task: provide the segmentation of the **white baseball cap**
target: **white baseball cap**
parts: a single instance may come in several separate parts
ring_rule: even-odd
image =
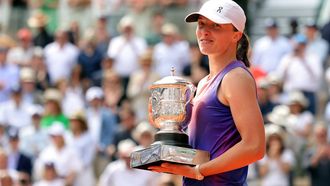
[[[104,95],[102,88],[94,86],[95,87],[91,87],[87,90],[86,95],[86,100],[88,101],[92,101],[94,99],[102,99]]]
[[[197,22],[200,15],[201,15],[216,23],[221,24],[229,24],[231,23],[238,31],[243,32],[245,27],[246,17],[244,12],[242,8],[235,2],[231,0],[209,0],[204,3],[198,12],[194,12],[189,14],[185,19],[186,22]]]
[[[56,121],[54,122],[53,122],[51,127],[50,127],[48,131],[49,135],[54,136],[63,136],[65,134],[65,130],[64,125],[62,122]]]

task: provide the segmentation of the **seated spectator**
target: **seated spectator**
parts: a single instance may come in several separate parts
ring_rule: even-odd
[[[9,63],[17,65],[21,67],[24,66],[28,66],[33,54],[33,50],[34,48],[32,40],[32,33],[29,29],[25,28],[21,28],[17,33],[17,38],[19,42],[19,45],[9,50],[8,53],[7,59]]]
[[[264,158],[258,162],[260,166],[260,170],[261,182],[261,186],[289,186],[290,182],[290,173],[294,165],[295,160],[293,152],[286,147],[283,138],[279,132],[275,132],[270,134],[267,138],[266,149],[266,154]]]
[[[314,139],[315,137],[315,142],[307,151],[306,156],[305,165],[309,173],[311,180],[311,185],[314,186],[325,186],[329,185],[330,181],[330,144],[327,140],[327,128],[323,125],[319,125],[315,126],[313,134]]]
[[[94,163],[94,167],[96,176],[98,177],[104,169],[110,160],[110,155],[107,150],[113,142],[114,133],[117,128],[117,116],[109,109],[104,106],[104,95],[103,90],[99,87],[92,87],[87,90],[86,95],[87,108],[86,111],[86,117],[89,131],[93,139],[96,144],[96,155]]]
[[[41,119],[43,115],[43,108],[39,105],[32,105],[28,110],[31,120],[31,124],[27,126],[22,128],[20,131],[20,149],[34,160],[38,157],[40,152],[47,146],[50,140],[48,135],[46,129],[41,128],[40,123],[41,123]]]
[[[55,168],[55,164],[51,162],[47,162],[44,164],[43,171],[42,169],[43,174],[42,179],[33,184],[33,186],[65,186],[65,183],[63,179],[59,178],[58,174],[57,173]]]
[[[136,145],[132,140],[128,139],[121,141],[118,145],[118,153],[119,159],[113,162],[109,163],[105,170],[100,177],[99,186],[131,186],[133,182],[135,186],[155,186],[159,178],[159,174],[149,171],[142,170],[136,169],[132,169],[130,166],[130,155],[133,151]]]
[[[139,60],[140,67],[138,71],[136,71],[130,75],[127,91],[127,96],[131,99],[132,105],[133,108],[136,113],[137,119],[138,122],[149,119],[148,118],[148,101],[150,96],[149,87],[151,84],[160,79],[160,77],[157,73],[152,70],[153,60],[152,58],[153,54],[152,49],[148,50],[142,54]]]
[[[35,171],[37,179],[40,179],[42,175],[42,168],[46,162],[53,162],[55,166],[56,171],[58,174],[58,176],[64,179],[66,185],[79,186],[76,182],[77,175],[82,171],[83,167],[81,159],[77,152],[74,148],[69,146],[65,138],[66,134],[67,134],[63,124],[59,122],[55,122],[49,129],[49,134],[51,137],[52,143],[45,148],[40,154],[39,158],[35,162]]]
[[[47,89],[44,93],[44,99],[45,103],[44,107],[45,109],[44,114],[41,121],[41,127],[44,128],[48,128],[56,121],[61,122],[67,130],[69,127],[69,121],[67,117],[63,114],[62,109],[62,99],[63,95],[61,93],[58,89],[50,88],[51,89]]]
[[[95,141],[93,139],[89,131],[89,130],[84,113],[80,111],[73,114],[69,117],[70,121],[71,137],[69,141],[68,140],[68,144],[76,150],[82,161],[83,170],[77,175],[76,184],[80,186],[88,186],[95,185],[95,177],[93,168],[92,164],[94,160],[96,151]]]
[[[8,161],[8,169],[17,171],[19,174],[24,173],[28,175],[27,179],[30,180],[31,180],[32,176],[32,171],[33,167],[31,158],[22,153],[19,148],[19,142],[20,144],[19,136],[19,132],[17,129],[11,128],[8,133],[9,138],[9,142]]]

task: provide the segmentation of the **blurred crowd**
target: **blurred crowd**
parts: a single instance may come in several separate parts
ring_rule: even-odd
[[[93,186],[123,186],[127,185],[146,186],[165,186],[180,185],[182,179],[178,176],[163,174],[129,168],[129,156],[132,151],[148,147],[153,141],[154,134],[157,130],[148,123],[148,112],[149,86],[160,78],[170,75],[171,66],[175,68],[175,74],[187,78],[196,85],[200,79],[208,74],[208,59],[200,53],[194,37],[194,25],[183,24],[184,15],[191,9],[197,9],[201,2],[196,0],[9,0],[0,0],[0,186],[22,186],[26,185],[41,186]],[[330,23],[325,25],[317,25],[314,19],[300,22],[294,19],[289,23],[292,29],[290,35],[282,35],[277,20],[267,19],[264,23],[266,34],[252,42],[250,54],[252,64],[251,71],[256,80],[259,104],[264,118],[267,137],[267,152],[264,158],[249,167],[248,185],[273,186],[299,185],[299,178],[307,178],[307,185],[328,185],[330,178],[330,105],[328,99],[330,92],[330,71],[329,64]]]

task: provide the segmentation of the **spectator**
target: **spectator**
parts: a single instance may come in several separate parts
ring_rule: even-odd
[[[88,130],[88,126],[83,112],[80,111],[73,114],[69,117],[70,121],[70,127],[72,135],[71,137],[72,137],[68,144],[73,147],[77,151],[79,156],[82,161],[82,167],[83,165],[81,172],[77,175],[76,184],[76,185],[83,186],[90,186],[95,185],[96,181],[95,182],[95,177],[93,169],[93,162],[95,155],[96,150],[95,146],[95,142],[92,137],[89,131]]]
[[[36,182],[33,186],[65,186],[65,183],[63,179],[59,178],[58,174],[57,174],[55,166],[53,162],[46,162],[43,167],[43,171],[42,169],[43,175],[41,180]]]
[[[315,21],[309,21],[305,26],[305,32],[307,39],[306,53],[311,53],[315,55],[319,56],[320,60],[321,64],[322,62],[322,67],[324,66],[328,56],[329,45],[328,44],[319,34],[318,27]]]
[[[63,96],[61,102],[63,114],[66,116],[69,116],[74,113],[81,110],[84,110],[84,91],[80,79],[81,69],[78,65],[74,67],[69,79],[63,79],[59,80],[56,84],[56,86]]]
[[[11,182],[17,181],[18,177],[18,172],[14,169],[9,169],[8,166],[9,162],[8,161],[8,155],[6,151],[4,150],[6,149],[0,148],[0,174],[8,176],[11,180]]]
[[[122,80],[118,74],[113,70],[109,70],[105,72],[104,71],[102,85],[104,91],[105,105],[116,115],[118,115],[119,110],[119,106],[121,105],[122,100],[126,99],[125,98],[124,92],[124,88],[122,84]]]
[[[266,19],[266,33],[267,35],[257,39],[253,47],[252,56],[252,62],[254,66],[260,68],[266,72],[268,72],[266,73],[272,72],[278,67],[279,63],[279,62],[283,56],[291,51],[291,46],[287,38],[284,37],[279,34],[279,30],[278,25],[276,21],[272,19],[268,19],[267,21]]]
[[[78,54],[79,51],[77,47],[73,45],[68,42],[68,36],[66,32],[62,30],[58,30],[56,33],[55,37],[55,41],[52,43],[47,45],[44,50],[45,62],[47,69],[48,72],[50,76],[50,80],[53,85],[56,82],[60,79],[67,79],[69,78],[73,68],[77,62],[76,62]]]
[[[261,184],[263,186],[289,186],[289,178],[290,172],[294,165],[294,156],[292,152],[287,148],[286,148],[283,137],[278,133],[273,133],[268,135],[266,146],[266,154],[263,159],[259,161],[261,179],[262,177]]]
[[[78,63],[81,67],[82,72],[81,77],[82,75],[82,81],[88,86],[92,85],[93,78],[98,71],[101,70],[101,64],[103,56],[103,54],[98,50],[97,49],[96,36],[98,33],[97,34],[92,30],[87,30],[84,35],[83,39],[81,41],[81,47],[80,52],[78,56]]]
[[[36,89],[43,91],[48,88],[49,88],[50,84],[50,79],[49,74],[46,67],[45,63],[44,52],[42,48],[40,47],[35,47],[34,50],[32,59],[30,63],[30,67],[34,70],[35,76]]]
[[[19,79],[19,68],[14,64],[9,64],[7,61],[7,53],[9,49],[9,47],[7,45],[0,43],[0,102],[3,102],[9,100],[10,95],[12,88],[18,85]]]
[[[307,160],[305,161],[307,169],[310,174],[311,182],[311,186],[325,186],[329,184],[330,178],[330,145],[328,141],[327,140],[327,129],[325,126],[321,125],[317,125],[314,129],[313,137],[315,138],[315,144],[309,148],[306,154]]]
[[[17,171],[19,174],[23,173],[28,175],[28,180],[31,180],[32,176],[32,168],[33,170],[32,162],[31,158],[24,154],[19,150],[19,142],[20,144],[19,137],[19,132],[17,129],[11,128],[8,133],[9,139],[9,143],[8,162],[8,169]]]
[[[135,186],[155,186],[159,176],[155,173],[148,171],[133,169],[130,166],[130,155],[133,151],[136,145],[132,140],[127,139],[122,141],[118,145],[118,153],[119,159],[115,161],[108,164],[105,170],[100,177],[99,186],[131,186],[133,182]]]
[[[319,56],[311,53],[306,53],[307,38],[303,35],[299,34],[293,38],[294,42],[294,51],[284,56],[280,62],[277,71],[278,75],[283,79],[283,88],[286,93],[291,91],[298,90],[302,91],[307,98],[309,102],[309,106],[310,107],[306,108],[314,114],[316,113],[316,94],[320,89],[320,84],[322,76],[322,67]]]
[[[55,166],[55,169],[59,176],[65,180],[65,185],[79,186],[76,182],[77,175],[81,172],[83,167],[82,162],[78,153],[75,149],[67,145],[67,142],[65,138],[66,134],[67,134],[64,127],[62,123],[58,122],[54,122],[54,123],[49,130],[49,134],[51,138],[52,143],[45,148],[40,154],[38,158],[35,163],[36,170],[36,176],[40,180],[42,172],[42,168],[46,162],[53,162]]]
[[[267,122],[267,120],[266,116],[272,111],[275,106],[275,104],[271,101],[269,93],[269,83],[266,78],[263,78],[258,81],[257,82],[257,89],[258,99],[258,103],[260,107],[260,109],[262,113],[264,120],[265,121]]]
[[[87,107],[86,114],[89,131],[93,139],[96,144],[96,155],[94,163],[94,167],[96,176],[98,177],[104,169],[110,160],[110,154],[108,154],[108,150],[113,142],[114,133],[117,127],[117,119],[111,110],[107,109],[104,105],[104,95],[103,90],[99,87],[92,87],[87,90],[86,95]]]
[[[177,28],[173,23],[167,23],[163,25],[161,30],[162,34],[162,41],[155,45],[153,54],[154,68],[155,72],[162,77],[169,76],[171,68],[174,67],[176,71],[176,75],[182,75],[184,67],[189,64],[190,58],[190,51],[188,42],[183,40],[179,40],[179,32]]]
[[[134,141],[133,134],[133,132],[137,124],[136,122],[136,118],[134,110],[132,109],[130,105],[127,107],[122,106],[120,112],[119,111],[120,124],[115,133],[113,139],[113,144],[116,150],[120,141],[127,139],[130,139]]]
[[[114,69],[122,79],[124,90],[123,94],[125,94],[130,75],[139,68],[138,63],[139,58],[144,51],[146,50],[147,46],[146,41],[142,38],[135,35],[133,24],[133,20],[131,17],[125,16],[120,21],[118,25],[118,29],[120,33],[120,35],[111,39],[109,44],[108,53],[107,51],[108,56],[114,59]]]
[[[22,89],[22,98],[23,102],[30,104],[41,104],[42,102],[42,92],[36,89],[36,81],[35,72],[32,68],[28,67],[24,67],[20,69],[20,82]]]
[[[50,18],[41,11],[37,11],[32,14],[32,15],[28,20],[28,26],[33,29],[36,29],[37,31],[38,32],[34,35],[33,40],[34,46],[38,46],[43,48],[52,42],[53,42],[53,37],[48,31],[46,28],[48,24],[49,25],[51,25],[51,23],[49,24],[49,20],[56,19],[55,16]]]
[[[22,91],[21,87],[16,87],[11,90],[11,99],[1,104],[0,107],[1,112],[0,113],[0,121],[6,125],[10,127],[13,127],[19,129],[30,124],[30,120],[28,112],[28,109],[30,105],[29,103],[23,102],[22,95]]]
[[[31,124],[27,126],[22,128],[20,131],[20,147],[21,151],[30,157],[31,157],[33,161],[37,158],[42,150],[48,145],[49,141],[49,137],[45,129],[42,129],[40,125],[42,116],[43,116],[43,107],[39,105],[32,105],[28,108],[28,112],[31,118]]]
[[[144,148],[148,148],[154,141],[154,137],[156,133],[156,130],[149,122],[143,121],[141,122],[140,122],[134,130],[132,134],[132,135],[134,139],[138,144],[140,147]]]
[[[306,109],[308,105],[308,101],[301,91],[293,91],[288,94],[288,99],[287,104],[289,108],[290,112],[290,123],[287,124],[287,130],[291,133],[294,140],[293,139],[293,144],[292,148],[299,158],[300,158],[309,141],[312,129],[313,129],[314,121],[314,116],[310,111],[306,110],[304,109]]]
[[[108,28],[108,17],[106,16],[99,16],[97,20],[96,27],[94,30],[95,35],[96,39],[96,49],[102,56],[106,56],[107,54],[108,46],[112,35],[111,34]]]
[[[19,45],[13,48],[11,48],[8,52],[7,61],[10,63],[15,64],[21,67],[22,66],[28,66],[33,54],[33,49],[32,34],[30,30],[26,28],[21,28],[17,33],[17,38],[19,42]]]
[[[99,71],[95,72],[93,77],[92,78],[92,85],[95,86],[101,86],[102,84],[102,80],[105,76],[106,73],[109,72],[113,71],[113,67],[114,59],[109,57],[106,55],[102,57],[101,68]]]
[[[132,106],[136,114],[137,120],[138,122],[143,121],[148,119],[148,102],[150,95],[149,90],[149,86],[154,82],[160,79],[159,75],[156,72],[152,71],[153,55],[152,51],[151,49],[142,54],[139,60],[140,66],[139,70],[131,74],[129,83],[128,85],[127,94],[130,99],[132,103]]]
[[[58,121],[62,123],[66,129],[69,129],[69,121],[67,117],[63,114],[62,109],[61,103],[63,95],[61,93],[58,89],[50,88],[52,89],[47,89],[44,94],[45,104],[45,111],[41,121],[41,127],[44,128],[48,128],[56,121]]]

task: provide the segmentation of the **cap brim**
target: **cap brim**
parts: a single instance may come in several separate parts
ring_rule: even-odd
[[[190,13],[190,14],[186,16],[185,21],[186,22],[197,22],[199,17],[201,14],[198,12],[192,12],[194,13]]]
[[[185,19],[185,22],[197,22],[199,17],[202,16],[218,24],[229,24],[232,22],[224,18],[216,17],[215,17],[212,15],[204,13],[204,14],[200,12],[194,12],[189,14],[188,14]]]

